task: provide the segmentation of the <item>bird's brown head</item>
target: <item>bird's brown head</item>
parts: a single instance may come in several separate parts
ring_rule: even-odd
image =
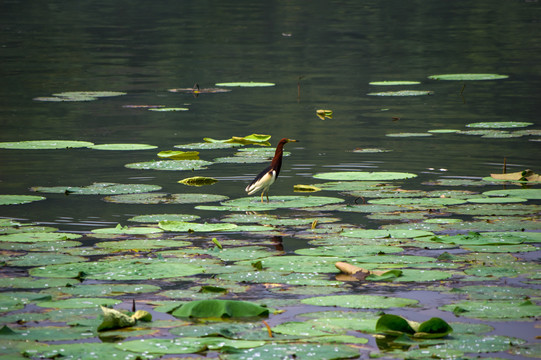
[[[280,140],[279,144],[283,144],[283,145],[290,142],[298,142],[297,140],[293,139],[284,138]]]

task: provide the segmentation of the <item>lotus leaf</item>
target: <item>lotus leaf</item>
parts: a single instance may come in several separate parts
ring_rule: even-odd
[[[432,95],[434,91],[418,90],[401,90],[399,91],[395,91],[377,92],[373,92],[366,94],[369,96],[394,96],[398,97],[407,96],[419,96]]]
[[[356,171],[354,172],[334,172],[318,173],[314,175],[314,178],[329,180],[352,180],[375,181],[396,180],[412,178],[418,175],[409,173],[389,172],[366,172]]]
[[[484,192],[483,195],[490,196],[509,196],[526,199],[537,199],[537,200],[541,199],[541,189],[507,189],[505,190],[493,190]]]
[[[414,305],[419,301],[416,300],[396,297],[392,297],[373,295],[332,295],[330,296],[315,297],[303,299],[300,301],[304,304],[320,306],[334,306],[359,309],[381,309]]]
[[[5,235],[0,235],[0,242],[39,242],[61,241],[64,240],[77,239],[82,237],[81,235],[72,233],[54,232],[29,232],[27,233],[17,233]]]
[[[149,223],[156,223],[167,220],[172,221],[191,221],[196,220],[201,217],[197,215],[187,214],[153,214],[151,215],[141,215],[133,217],[128,219],[128,221],[136,222]]]
[[[417,81],[373,81],[368,84],[371,85],[386,86],[405,85],[417,85],[421,83]]]
[[[130,169],[149,170],[157,170],[174,171],[191,170],[191,171],[205,169],[207,168],[205,166],[211,165],[213,163],[208,161],[202,160],[163,160],[159,161],[155,161],[135,163],[126,164],[125,166]]]
[[[204,300],[192,301],[183,305],[172,313],[173,316],[181,318],[244,318],[264,316],[269,316],[269,309],[250,302],[234,300],[222,300],[212,299],[210,300]]]
[[[197,186],[212,185],[219,181],[218,180],[214,178],[209,177],[205,177],[198,176],[194,177],[186,178],[177,182],[190,186]]]
[[[64,309],[69,309],[90,308],[100,306],[98,305],[105,306],[116,305],[122,302],[121,300],[112,299],[108,298],[68,298],[70,299],[51,301],[42,301],[37,303],[38,306],[42,307]]]
[[[218,83],[214,84],[217,86],[236,87],[266,87],[275,86],[275,84],[274,83],[266,82],[255,82],[249,81],[251,82],[228,82]]]
[[[448,74],[432,75],[427,78],[434,80],[456,80],[461,81],[482,80],[495,80],[504,79],[508,78],[508,75],[491,74],[475,73],[466,73],[462,74]]]
[[[141,194],[132,194],[108,196],[103,199],[108,202],[132,204],[189,204],[211,202],[222,201],[229,198],[223,195],[205,194],[194,193],[186,194],[149,193],[143,193]]]
[[[164,221],[159,221],[159,227],[164,230],[168,231],[181,232],[197,232],[218,231],[232,230],[238,226],[236,224],[222,223],[206,223],[202,224],[190,222],[176,221]]]
[[[156,185],[136,184],[99,183],[94,183],[91,185],[81,187],[71,186],[61,186],[49,187],[39,186],[33,187],[30,189],[37,192],[52,193],[64,193],[67,195],[73,194],[78,195],[114,195],[121,194],[142,193],[160,190],[161,186]]]
[[[171,160],[198,160],[199,158],[199,152],[195,151],[176,151],[171,150],[167,151],[162,151],[158,153],[158,157]]]
[[[225,360],[247,360],[256,358],[261,360],[280,359],[285,359],[293,357],[298,360],[311,360],[315,358],[325,360],[356,358],[359,356],[359,351],[350,347],[345,345],[305,344],[270,344],[259,347],[223,355]]]
[[[524,127],[528,126],[533,125],[533,123],[527,122],[519,122],[510,121],[506,122],[483,122],[471,123],[466,125],[467,127],[480,128],[488,128],[492,129],[497,128],[511,128]]]
[[[65,149],[86,147],[90,147],[94,145],[93,143],[84,141],[55,140],[38,140],[34,141],[30,141],[8,142],[0,142],[0,148],[11,149],[23,149],[27,150],[46,149]]]
[[[45,197],[29,195],[0,195],[0,205],[12,205],[25,204],[36,201],[44,200],[46,199]]]
[[[102,144],[90,146],[90,148],[97,150],[123,151],[145,150],[149,150],[157,148],[157,146],[146,144],[138,144],[120,143],[116,143],[114,144]]]

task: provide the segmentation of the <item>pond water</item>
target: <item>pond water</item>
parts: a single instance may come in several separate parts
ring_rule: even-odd
[[[157,160],[158,151],[179,150],[175,145],[203,142],[203,138],[223,139],[254,134],[269,134],[272,147],[284,136],[300,142],[287,144],[280,178],[271,189],[270,196],[307,195],[293,192],[294,184],[317,185],[328,181],[313,178],[316,173],[342,171],[407,172],[418,176],[391,184],[405,190],[463,190],[479,192],[520,186],[444,187],[432,183],[440,179],[478,180],[496,173],[526,170],[541,171],[540,150],[539,91],[541,87],[540,4],[536,1],[455,1],[451,2],[355,1],[320,2],[284,1],[164,1],[151,4],[142,1],[28,2],[12,0],[0,3],[1,62],[0,142],[35,140],[78,140],[97,144],[126,143],[151,144],[158,148],[134,151],[103,151],[86,148],[51,150],[0,149],[0,194],[43,195],[48,199],[28,204],[1,206],[0,216],[85,235],[96,228],[135,225],[127,220],[136,215],[174,213],[199,215],[201,222],[217,222],[231,211],[197,208],[192,204],[122,204],[103,201],[103,196],[36,193],[29,189],[36,186],[86,186],[96,182],[159,185],[163,193],[200,193],[222,195],[234,200],[245,196],[244,188],[268,162],[213,163],[205,169],[194,171],[133,170],[124,165]],[[438,292],[436,281],[423,286],[400,287],[396,295],[393,286],[353,286],[352,293],[384,294],[422,300],[424,308],[394,311],[418,321],[435,315],[450,321],[480,321],[455,317],[437,308],[457,301],[457,296]],[[258,212],[283,217],[334,217],[346,228],[378,229],[382,225],[401,224],[403,219],[377,220],[361,212],[283,209]],[[486,320],[500,334],[535,342],[533,322],[526,321],[501,322]],[[223,241],[241,239],[272,247],[272,236],[245,232],[226,233],[198,233],[194,244],[202,246],[215,236]],[[280,243],[287,255],[310,246],[303,228],[283,226],[279,229]],[[45,96],[72,91],[112,91],[126,94],[87,101],[43,101]],[[203,90],[225,82],[271,82],[273,87],[222,87],[232,91],[215,93],[172,92],[168,89],[191,88],[197,83]],[[465,133],[480,128],[467,125],[482,122],[530,122],[526,127],[506,127],[484,136]],[[434,80],[427,77],[440,74],[500,74],[506,77],[495,80]],[[511,277],[489,284],[539,289],[539,276]],[[191,188],[176,182],[192,175],[218,178],[217,185]],[[286,314],[269,321],[272,326],[297,318],[293,315],[320,308],[288,304]],[[351,206],[370,200],[365,195],[323,191],[312,195],[338,197]],[[461,255],[470,251],[459,247],[442,250],[412,247],[407,254],[438,257],[444,250]],[[237,149],[198,150],[203,161],[233,156]],[[528,265],[538,264],[540,251],[512,253]],[[533,197],[521,204],[531,210],[524,215],[534,219],[539,215],[539,198]],[[389,96],[386,92],[405,90],[429,92],[419,96]],[[25,277],[29,267],[5,266],[8,274]],[[138,105],[184,108],[188,111],[152,111]],[[260,288],[241,298],[254,299],[271,295]],[[372,85],[381,81],[416,81],[410,85]],[[374,338],[365,335],[370,340],[362,354],[378,349]],[[332,110],[332,118],[319,119],[316,110]],[[446,229],[441,234],[467,233],[471,228]],[[495,350],[497,357],[517,359],[521,356]],[[85,247],[104,240],[84,237]],[[168,286],[185,288],[195,285],[188,281]],[[469,222],[469,213],[450,214]],[[373,147],[387,152],[360,152]],[[459,132],[428,132],[448,128]],[[449,279],[444,286],[460,286]],[[525,230],[539,231],[534,224]],[[22,256],[20,251],[6,256]]]

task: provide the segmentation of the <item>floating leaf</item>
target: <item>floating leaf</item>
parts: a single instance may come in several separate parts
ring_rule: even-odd
[[[419,96],[432,95],[433,91],[411,90],[402,90],[398,91],[376,92],[369,93],[366,95],[371,96],[389,96],[393,97],[412,96]]]
[[[484,192],[483,195],[490,196],[509,196],[526,199],[541,199],[541,189],[507,189],[505,190],[493,190]]]
[[[101,228],[92,230],[92,233],[99,234],[116,234],[114,235],[121,234],[136,235],[153,234],[162,232],[162,230],[157,228],[149,227],[135,227],[121,226],[119,223],[116,227],[112,228]]]
[[[535,173],[531,170],[526,170],[512,173],[500,174],[490,174],[489,180],[495,179],[494,180],[508,181],[533,182],[541,182],[541,175]]]
[[[199,152],[195,151],[174,151],[170,150],[168,151],[162,151],[158,153],[158,157],[173,160],[199,160]]]
[[[349,180],[378,181],[406,179],[415,177],[418,175],[410,173],[390,172],[372,172],[352,171],[347,172],[332,172],[318,173],[313,176],[315,178],[329,180],[338,180],[342,181]]]
[[[0,195],[0,205],[17,205],[30,203],[36,201],[45,200],[46,198],[45,197],[29,195]]]
[[[515,321],[534,320],[532,319],[541,315],[541,307],[529,301],[518,301],[514,300],[508,301],[497,301],[483,300],[475,301],[465,300],[452,304],[445,305],[439,308],[445,311],[451,311],[458,315],[471,318],[484,319],[495,321],[499,319],[511,319]]]
[[[222,300],[212,299],[210,300],[204,300],[194,301],[184,304],[172,313],[173,316],[181,318],[244,318],[264,316],[269,316],[269,309],[250,302],[234,300]]]
[[[151,223],[156,223],[167,220],[174,221],[191,221],[196,220],[201,217],[197,215],[187,214],[152,214],[150,215],[141,215],[132,217],[127,220],[134,222]]]
[[[189,111],[189,108],[181,107],[165,107],[161,108],[151,108],[147,109],[150,111],[161,112],[172,112],[185,111]]]
[[[333,115],[333,111],[331,110],[318,110],[317,109],[316,114],[321,120],[325,120],[327,118],[332,119]]]
[[[417,81],[372,81],[374,82],[370,82],[369,85],[385,86],[389,86],[410,85],[417,85],[421,83]]]
[[[195,194],[197,193],[184,194],[148,193],[142,194],[132,194],[109,196],[104,198],[105,201],[115,203],[138,204],[190,204],[221,201],[228,199],[227,197],[222,195],[208,194]]]
[[[329,296],[315,297],[303,299],[302,298],[301,303],[310,305],[323,306],[334,306],[359,309],[381,309],[407,306],[416,304],[417,300],[396,297],[392,297],[373,295],[333,295]]]
[[[186,178],[177,182],[180,183],[190,186],[197,186],[212,185],[219,181],[216,178],[208,177],[197,176],[195,177]]]
[[[75,186],[60,186],[50,187],[38,186],[30,188],[32,191],[48,193],[63,193],[67,195],[73,194],[76,195],[101,195],[122,194],[143,193],[160,190],[161,186],[156,185],[136,184],[99,183],[94,183],[91,185],[79,187]]]
[[[402,132],[398,133],[389,133],[384,136],[393,137],[428,137],[433,136],[433,134],[428,132],[424,133],[408,132]]]
[[[190,222],[176,221],[160,221],[159,226],[162,229],[167,231],[182,232],[197,232],[220,231],[230,230],[237,227],[237,224],[219,223],[208,223],[202,224]]]
[[[78,234],[69,233],[53,232],[30,232],[26,233],[19,233],[3,235],[0,235],[0,241],[5,242],[47,242],[54,241],[67,240],[81,238],[82,236]]]
[[[466,127],[481,128],[495,129],[502,128],[509,128],[526,127],[532,125],[533,125],[533,123],[527,122],[519,122],[510,121],[506,122],[480,122],[467,124]]]
[[[238,209],[239,211],[252,209],[253,210],[261,209],[286,208],[309,207],[319,206],[343,202],[345,200],[337,198],[318,196],[270,196],[269,199],[270,199],[269,203],[261,203],[259,196],[254,197],[247,197],[229,200],[225,201],[221,203],[224,207],[228,207]]]
[[[173,261],[165,261],[157,259],[122,259],[113,261],[109,260],[105,261],[52,265],[30,269],[30,275],[41,277],[66,278],[71,278],[80,277],[82,273],[85,278],[100,280],[143,280],[169,278],[183,276],[189,276],[202,273],[205,270],[199,266]]]
[[[38,306],[48,308],[69,309],[90,308],[100,306],[109,306],[116,305],[122,302],[121,300],[106,298],[70,298],[70,299],[51,301],[42,301],[37,303]]]
[[[428,236],[432,236],[435,234],[433,232],[421,230],[391,230],[369,229],[354,229],[356,230],[351,230],[341,233],[342,236],[358,238],[372,239],[385,238],[401,239],[402,238],[415,238]]]
[[[105,144],[93,145],[89,147],[96,150],[124,151],[143,150],[149,150],[157,148],[157,146],[145,144],[137,144],[121,143],[118,143],[114,144]]]
[[[205,169],[207,168],[205,166],[211,165],[213,163],[208,161],[202,160],[164,160],[160,161],[155,161],[135,163],[129,163],[124,166],[131,169],[148,170],[159,170],[174,171],[191,170],[191,171]]]
[[[114,329],[118,329],[132,326],[136,324],[136,319],[133,318],[117,310],[106,308],[100,305],[100,307],[103,312],[103,320],[99,326],[98,325],[97,331],[100,331]]]
[[[490,74],[463,73],[465,74],[446,74],[434,75],[428,76],[429,79],[436,80],[456,80],[460,81],[481,80],[495,80],[504,79],[508,78],[508,75]]]
[[[228,89],[216,88],[199,88],[199,86],[195,86],[197,87],[187,88],[178,88],[168,89],[169,92],[182,93],[200,94],[205,93],[223,93],[232,91]]]
[[[55,140],[37,140],[33,141],[6,142],[0,142],[0,148],[11,149],[35,150],[48,149],[66,149],[75,148],[90,147],[94,145],[93,143],[84,141]]]
[[[294,192],[314,192],[321,191],[321,189],[315,186],[310,185],[306,185],[298,184],[296,185],[294,185]]]
[[[225,82],[223,83],[218,83],[214,84],[217,86],[236,87],[266,87],[275,86],[275,84],[274,83],[266,82]]]
[[[280,359],[285,359],[293,357],[298,360],[323,359],[331,360],[336,359],[359,358],[359,351],[348,346],[344,345],[308,344],[293,344],[270,344],[229,354],[224,355],[224,360],[240,360],[259,359],[263,360]]]
[[[388,152],[392,151],[392,150],[376,148],[357,148],[352,151],[355,153],[379,153]]]

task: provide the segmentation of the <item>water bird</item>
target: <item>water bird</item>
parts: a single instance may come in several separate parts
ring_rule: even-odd
[[[262,190],[261,195],[261,201],[263,204],[263,197],[265,194],[268,202],[269,202],[268,192],[270,187],[276,180],[279,174],[281,168],[282,162],[283,152],[283,148],[286,143],[293,142],[297,142],[297,140],[285,138],[281,139],[276,148],[275,154],[271,162],[271,164],[255,177],[255,178],[245,189],[249,196]]]

